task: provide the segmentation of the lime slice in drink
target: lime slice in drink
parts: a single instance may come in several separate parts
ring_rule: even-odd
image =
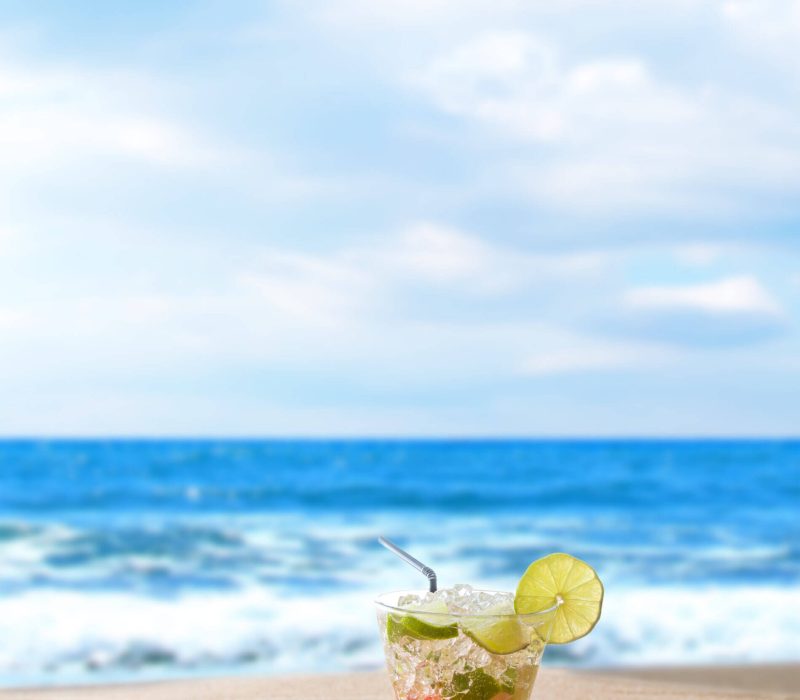
[[[531,633],[513,613],[509,611],[508,605],[499,604],[483,611],[476,617],[465,616],[461,621],[463,631],[479,645],[491,653],[501,655],[509,654],[525,648],[531,643]]]
[[[554,553],[537,560],[530,565],[518,584],[514,604],[516,612],[522,614],[539,612],[557,605],[550,630],[549,642],[557,644],[568,643],[584,636],[592,630],[600,617],[604,591],[602,583],[594,570],[588,564],[568,554]]]
[[[387,621],[387,635],[390,642],[394,642],[404,636],[409,636],[416,639],[427,640],[448,639],[458,636],[458,626],[450,615],[444,600],[435,600],[421,605],[405,615],[391,614]]]
[[[514,691],[513,684],[502,683],[487,673],[481,668],[465,673],[456,673],[453,677],[452,687],[447,697],[453,700],[494,700],[500,693],[504,693],[506,697],[511,698]]]

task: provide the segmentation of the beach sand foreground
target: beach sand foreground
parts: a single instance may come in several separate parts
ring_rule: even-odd
[[[130,700],[339,700],[393,700],[385,672],[353,674],[195,680],[131,685],[0,691],[0,700]],[[800,698],[794,694],[729,690],[637,679],[614,675],[599,675],[572,672],[559,669],[543,669],[536,685],[535,700],[771,700]]]

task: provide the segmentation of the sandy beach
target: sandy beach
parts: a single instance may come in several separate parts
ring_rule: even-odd
[[[542,669],[534,694],[535,700],[671,700],[686,699],[709,700],[787,700],[800,698],[800,689],[797,685],[800,665],[738,667],[711,667],[684,669],[642,669],[634,671],[592,672],[577,672],[558,669]],[[383,671],[357,674],[313,675],[261,678],[226,678],[131,685],[15,690],[0,691],[0,700],[202,700],[332,700],[340,698],[351,700],[394,700],[386,675]]]

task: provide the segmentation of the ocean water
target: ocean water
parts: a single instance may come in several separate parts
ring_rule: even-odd
[[[381,591],[425,586],[424,579],[375,543],[384,533],[436,568],[442,587],[460,582],[511,591],[529,562],[551,551],[568,551],[595,565],[607,586],[603,618],[591,636],[572,645],[547,649],[546,662],[580,666],[795,660],[800,656],[800,442],[784,441],[8,441],[0,442],[0,684],[31,684],[143,679],[200,674],[347,670],[380,667],[382,659],[371,601]]]

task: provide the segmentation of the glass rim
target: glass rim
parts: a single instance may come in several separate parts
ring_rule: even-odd
[[[411,589],[407,590],[399,590],[386,592],[378,595],[373,602],[377,608],[404,614],[414,613],[437,618],[491,618],[495,619],[510,618],[535,619],[543,617],[556,611],[560,607],[558,603],[546,609],[530,613],[493,613],[487,614],[483,612],[472,613],[458,612],[432,612],[406,607],[401,607],[387,603],[383,599],[391,596],[396,601],[402,595],[418,595],[423,598],[429,591],[422,589]],[[489,589],[472,589],[476,593],[507,593],[509,592]]]

